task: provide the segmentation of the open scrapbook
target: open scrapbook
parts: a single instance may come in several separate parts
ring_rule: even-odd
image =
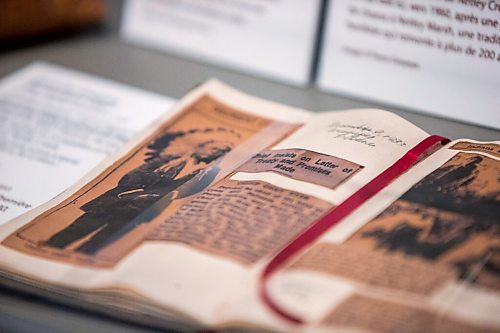
[[[429,134],[396,115],[382,110],[358,110],[312,113],[245,95],[216,81],[210,81],[189,92],[168,115],[119,150],[73,186],[49,202],[0,226],[0,282],[65,302],[155,325],[194,330],[199,329],[286,332],[491,332],[500,330],[500,246],[500,142],[452,141]]]

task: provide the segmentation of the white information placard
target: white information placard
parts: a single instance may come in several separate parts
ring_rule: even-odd
[[[436,115],[496,128],[500,127],[500,0],[336,0],[330,3],[324,37],[318,84],[323,89],[364,97]]]
[[[184,55],[203,61],[207,61],[289,83],[300,85],[308,84],[317,29],[320,6],[320,0],[143,0],[127,0],[123,17],[122,34],[124,38],[138,44]]]
[[[172,99],[75,71],[44,63],[38,62],[16,72],[0,81],[0,225],[5,222],[49,200],[63,191],[88,172],[106,157],[151,123],[158,117],[168,111],[173,103]]]

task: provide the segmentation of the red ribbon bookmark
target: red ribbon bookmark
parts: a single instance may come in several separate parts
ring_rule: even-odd
[[[328,230],[366,201],[372,197],[385,187],[391,182],[406,171],[425,153],[436,144],[440,142],[443,146],[451,140],[437,135],[432,135],[423,140],[411,149],[402,157],[396,162],[340,204],[331,210],[321,218],[293,240],[285,247],[270,261],[261,274],[259,286],[259,293],[262,300],[273,312],[289,322],[296,324],[305,324],[304,320],[298,316],[288,313],[278,305],[275,302],[270,296],[266,287],[268,279],[293,256],[299,252],[299,251],[313,242]]]

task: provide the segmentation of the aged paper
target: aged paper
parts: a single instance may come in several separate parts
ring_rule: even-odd
[[[351,162],[337,157],[305,150],[293,149],[277,149],[259,152],[248,161],[237,169],[236,172],[258,173],[259,172],[272,172],[302,181],[319,185],[333,189],[364,167]]]
[[[319,326],[335,327],[370,328],[377,332],[387,332],[395,330],[406,322],[409,331],[496,331],[500,325],[493,313],[500,308],[500,275],[496,269],[500,240],[499,217],[500,161],[495,153],[499,143],[481,143],[463,140],[450,144],[416,166],[414,170],[403,176],[345,220],[326,233],[320,242],[312,246],[288,266],[287,271],[277,278],[274,285],[275,295],[295,310],[299,309],[316,320]],[[309,284],[316,280],[304,272],[317,276],[317,279],[332,278],[326,284],[332,289],[346,290],[344,296],[331,301],[329,306],[324,302],[315,313],[298,304],[297,290],[301,291],[302,303],[318,302],[323,296]],[[358,229],[353,229],[350,235],[340,238],[336,234],[346,232],[345,225],[354,226],[360,218],[362,223]],[[459,301],[461,293],[476,301],[470,303]],[[385,311],[391,312],[391,317],[380,321],[378,317]],[[385,196],[391,199],[384,207]],[[362,308],[364,316],[358,315]]]
[[[460,152],[417,184],[391,205],[375,219],[369,222],[348,240],[347,243],[377,253],[398,257],[421,259],[453,270],[456,278],[483,285],[500,291],[500,277],[494,269],[500,238],[500,229],[497,222],[500,217],[498,206],[500,202],[499,193],[500,183],[498,177],[500,173],[500,161],[479,154]]]
[[[140,243],[151,221],[176,200],[184,199],[201,191],[211,183],[220,172],[229,172],[220,168],[220,159],[240,144],[270,124],[270,120],[233,110],[208,97],[202,97],[144,141],[128,154],[64,202],[43,214],[4,241],[4,244],[23,251],[51,258],[87,264],[113,264]]]
[[[104,299],[133,310],[139,314],[162,318],[172,314],[205,327],[260,327],[271,330],[300,331],[280,319],[263,304],[259,294],[262,270],[279,251],[324,214],[391,165],[425,137],[426,133],[394,115],[377,110],[357,110],[314,115],[247,96],[213,81],[191,91],[175,108],[173,117],[166,116],[155,126],[108,159],[84,179],[47,204],[0,227],[0,274],[64,294],[81,295],[101,306]],[[488,267],[495,267],[496,212],[490,208],[498,202],[498,158],[488,152],[498,143],[485,144],[464,140],[437,151],[419,163],[355,212],[337,225],[269,281],[269,293],[282,306],[304,316],[308,321],[305,331],[329,331],[333,328],[364,329],[372,324],[378,330],[396,329],[403,318],[415,318],[415,327],[474,328],[497,328],[497,318],[490,314],[499,307],[495,284],[498,280]],[[351,316],[354,307],[369,307],[379,303],[382,310],[400,306],[388,323],[375,320],[380,312],[376,309],[356,326]],[[391,235],[402,232],[406,242],[398,243]],[[436,311],[443,312],[439,326],[434,325]],[[472,214],[470,209],[480,205],[482,214]],[[457,302],[457,297],[473,302]],[[471,145],[481,145],[474,152]],[[457,150],[459,146],[470,151]]]
[[[209,252],[235,259],[244,264],[251,264],[275,253],[333,206],[329,203],[305,194],[287,190],[261,181],[235,181],[227,179],[211,187],[181,207],[161,224],[159,228],[151,233],[148,240],[181,242]]]
[[[183,318],[206,325],[221,324],[224,320],[218,310],[241,292],[241,284],[248,275],[248,267],[233,258],[185,241],[181,236],[171,240],[152,240],[155,230],[179,208],[188,203],[212,183],[225,182],[229,173],[257,153],[281,141],[310,118],[309,113],[245,95],[215,81],[211,81],[190,92],[174,109],[174,117],[163,117],[157,125],[110,157],[84,179],[50,202],[0,228],[0,272],[27,281],[37,281],[64,294],[76,290],[86,293],[93,302],[100,303],[100,292],[118,305],[130,295],[142,302],[147,301],[148,315],[169,318],[166,314],[175,313]],[[120,214],[119,221],[107,217]],[[121,206],[119,211],[113,211],[115,205]],[[290,232],[285,230],[283,234],[289,238]],[[102,225],[95,229],[94,221]],[[312,203],[321,201],[311,198]],[[212,286],[207,293],[207,284]],[[140,313],[142,308],[134,307]]]

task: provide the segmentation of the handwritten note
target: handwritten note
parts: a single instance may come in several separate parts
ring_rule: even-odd
[[[333,134],[333,138],[356,142],[372,147],[376,147],[376,143],[377,139],[386,142],[392,143],[403,147],[407,145],[404,141],[396,136],[388,134],[384,129],[375,129],[365,124],[358,125],[354,125],[350,123],[334,122],[328,127],[328,132]]]

